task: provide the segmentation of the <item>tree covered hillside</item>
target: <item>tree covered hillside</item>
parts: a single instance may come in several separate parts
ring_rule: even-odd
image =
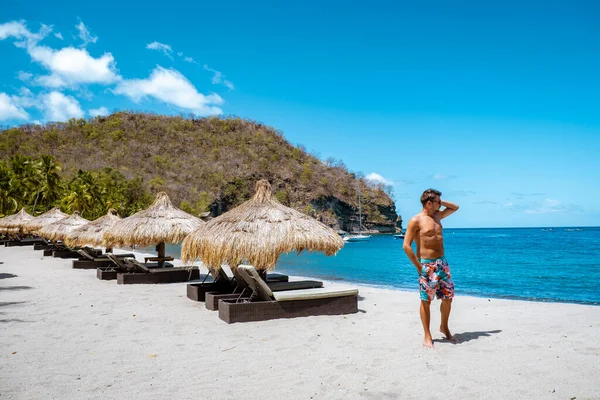
[[[394,205],[385,187],[358,178],[339,160],[330,159],[323,161],[309,154],[301,147],[293,146],[277,130],[261,124],[237,118],[209,118],[191,119],[180,117],[124,112],[118,112],[109,116],[87,120],[73,119],[65,123],[51,123],[43,126],[27,125],[0,131],[0,157],[7,169],[16,156],[38,158],[45,154],[62,167],[58,172],[66,184],[79,176],[80,180],[114,176],[123,181],[127,190],[142,186],[152,194],[165,190],[175,203],[188,212],[196,214],[209,211],[216,216],[250,198],[257,179],[265,178],[271,182],[276,197],[284,204],[316,217],[329,225],[347,229],[357,206],[357,186],[360,181],[364,223],[377,229],[395,226],[396,216]],[[131,201],[138,207],[148,201],[148,196],[142,196]],[[76,184],[70,192],[77,191]]]

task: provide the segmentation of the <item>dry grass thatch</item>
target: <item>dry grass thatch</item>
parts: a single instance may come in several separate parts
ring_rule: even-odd
[[[234,266],[246,262],[261,270],[269,270],[273,269],[280,255],[290,251],[300,252],[304,250],[325,252],[328,256],[334,254],[343,247],[343,241],[335,231],[313,218],[281,204],[272,196],[270,184],[265,180],[259,180],[256,185],[256,192],[253,198],[230,211],[212,220],[192,233],[184,240],[182,248],[182,260],[188,262],[200,259],[207,266],[215,270],[223,264]]]
[[[148,208],[121,220],[116,223],[103,234],[103,244],[108,247],[119,247],[135,245],[142,246],[155,245],[161,243],[179,243],[190,233],[205,222],[173,206],[166,193],[160,191],[152,205]]]
[[[56,241],[59,240],[64,240],[67,235],[73,230],[89,223],[90,221],[80,216],[80,212],[76,211],[71,215],[66,217],[60,220],[44,226],[38,232],[39,235],[47,239]]]
[[[43,227],[49,224],[53,223],[62,219],[68,216],[68,214],[63,213],[56,207],[34,218],[28,222],[23,225],[23,231],[27,233],[34,233]]]
[[[121,220],[114,209],[110,209],[107,214],[89,223],[72,230],[64,239],[65,244],[71,247],[90,245],[91,246],[101,246],[103,243],[103,237],[104,232],[113,227],[114,224]]]
[[[24,224],[35,218],[25,211],[25,208],[22,208],[18,213],[8,216],[4,218],[0,219],[0,232],[13,233],[17,232],[23,228]]]

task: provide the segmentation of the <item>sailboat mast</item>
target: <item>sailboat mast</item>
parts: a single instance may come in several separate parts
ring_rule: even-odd
[[[361,206],[360,189],[360,181],[358,184],[358,194],[359,212],[359,234],[361,233],[362,229],[362,210]]]

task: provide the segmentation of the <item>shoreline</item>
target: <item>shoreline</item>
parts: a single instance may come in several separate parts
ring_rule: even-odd
[[[350,285],[379,289],[404,292],[414,294],[416,299],[418,299],[418,288],[413,290],[408,287],[404,287],[388,285],[381,285],[353,280],[343,279],[345,278],[332,279],[331,277],[314,275],[300,275],[292,273],[293,268],[284,268],[276,271],[285,271],[289,276],[299,280],[301,279],[312,280],[321,280],[325,282],[331,283],[335,282]],[[504,296],[485,294],[480,294],[468,292],[461,294],[460,288],[457,292],[456,297],[471,297],[485,299],[508,300],[539,303],[548,303],[569,304],[593,306],[600,306],[600,302],[593,301],[559,300],[550,298],[542,299],[513,296]],[[118,249],[122,252],[129,252],[137,254],[139,259],[142,255],[155,256],[152,252],[142,252],[132,249]],[[174,262],[176,266],[182,265],[180,258],[175,258]],[[200,273],[207,273],[206,269]],[[415,279],[415,287],[418,286]],[[198,265],[198,262],[191,264]],[[463,228],[467,230],[472,228]],[[506,228],[497,228],[501,230]]]
[[[359,310],[357,314],[286,319],[227,325],[216,314],[185,296],[186,283],[154,285],[118,285],[113,281],[99,281],[92,270],[72,270],[70,260],[45,257],[28,247],[0,248],[0,336],[0,375],[0,394],[7,399],[65,399],[96,398],[161,399],[174,396],[184,399],[257,399],[286,397],[291,399],[448,398],[474,399],[485,398],[598,398],[600,348],[595,341],[600,322],[597,306],[563,303],[551,303],[456,296],[449,326],[461,343],[452,345],[437,332],[439,300],[434,302],[431,325],[436,349],[432,351],[423,348],[416,293],[326,281],[325,287],[359,287]],[[145,253],[135,252],[138,259]]]

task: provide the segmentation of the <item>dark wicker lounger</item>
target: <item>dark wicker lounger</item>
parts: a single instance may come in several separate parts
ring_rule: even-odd
[[[233,300],[220,300],[219,309],[219,317],[227,323],[258,321],[282,318],[289,318],[318,315],[337,315],[354,313],[358,312],[358,289],[340,290],[312,289],[277,292],[272,291],[252,266],[239,266],[238,271],[252,291],[250,298],[239,301]]]
[[[13,239],[7,240],[3,243],[6,247],[27,246],[45,243],[45,240],[41,238],[24,238],[22,239]]]
[[[107,253],[106,256],[111,260],[112,264],[107,267],[102,266],[97,268],[97,278],[101,280],[118,280],[118,274],[128,272],[134,272],[131,265],[124,262],[124,258],[122,258],[117,255],[111,253]],[[150,263],[145,265],[149,268],[157,268],[159,264],[155,263]],[[172,267],[173,265],[169,263],[165,263],[168,267]]]
[[[178,267],[150,268],[147,264],[143,264],[132,258],[125,258],[124,263],[129,267],[127,272],[117,273],[117,284],[150,284],[163,283],[184,282],[199,278],[199,269],[195,266]]]
[[[235,291],[237,284],[234,277],[229,277],[221,267],[217,272],[217,277],[212,277],[211,282],[206,280],[212,276],[207,275],[202,283],[192,283],[187,285],[187,297],[194,301],[204,302],[206,299],[206,294],[210,292],[224,294],[231,294]],[[287,275],[276,273],[268,273],[266,276],[268,283],[277,282],[285,282],[289,281],[289,277]]]
[[[109,267],[112,265],[114,265],[112,260],[105,254],[99,254],[93,255],[85,249],[81,249],[76,251],[80,256],[78,260],[73,260],[72,268],[77,269],[96,269],[100,267]],[[129,253],[127,254],[113,254],[118,258],[122,259],[126,257],[134,257],[134,254]]]
[[[235,267],[232,271],[235,277],[236,287],[233,293],[209,292],[206,293],[205,305],[207,309],[215,311],[218,309],[219,300],[232,299],[239,299],[250,296],[252,291],[237,270]],[[277,292],[291,290],[296,290],[320,288],[323,287],[323,282],[314,280],[290,281],[271,281],[267,280],[266,283],[272,292]]]
[[[76,251],[68,247],[61,242],[48,242],[49,246],[43,249],[43,256],[50,256],[54,257],[54,253],[57,252],[56,257],[61,258],[78,258],[79,256]]]

